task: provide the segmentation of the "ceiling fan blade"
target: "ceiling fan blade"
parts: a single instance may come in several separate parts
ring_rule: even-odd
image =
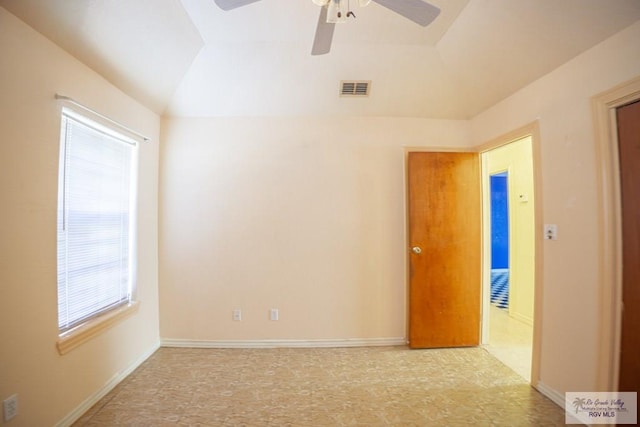
[[[321,55],[329,53],[335,28],[335,23],[327,23],[327,7],[322,7],[320,13],[318,21],[314,40],[311,55]]]
[[[261,0],[214,0],[217,6],[222,10],[227,11],[243,6],[256,2]]]
[[[426,3],[421,0],[373,0],[374,2],[379,4],[418,24],[425,27],[435,20],[440,13],[440,9],[433,5]]]

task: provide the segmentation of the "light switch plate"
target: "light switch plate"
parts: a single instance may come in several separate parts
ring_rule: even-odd
[[[547,240],[557,240],[558,233],[556,224],[545,224],[544,227],[544,239]]]

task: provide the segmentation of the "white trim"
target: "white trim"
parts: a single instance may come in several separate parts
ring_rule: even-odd
[[[564,409],[565,407],[565,398],[564,394],[557,391],[548,386],[541,381],[538,381],[537,385],[533,387],[546,397],[559,406]]]
[[[524,316],[522,314],[515,312],[509,312],[510,316],[517,320],[530,326],[533,326],[534,319],[530,317]]]
[[[485,347],[489,345],[490,335],[489,319],[491,306],[490,302],[491,298],[491,256],[486,254],[491,254],[490,199],[490,183],[488,169],[488,160],[486,152],[479,154],[480,160],[480,167],[482,191],[481,197],[482,223],[482,267],[481,290],[482,299],[481,303],[482,307],[481,316],[481,336],[480,344]]]
[[[92,121],[99,123],[109,129],[110,129],[114,126],[125,132],[136,140],[147,142],[151,139],[122,124],[90,108],[67,96],[55,94],[54,98],[73,110],[82,109],[82,115],[89,115]]]
[[[63,106],[61,114],[65,118],[70,119],[94,130],[107,135],[124,143],[137,146],[137,141],[133,138],[120,131],[118,127],[105,124],[93,119],[86,114],[86,112],[81,113],[67,106]]]
[[[559,406],[564,410],[566,415],[566,401],[565,394],[559,392],[549,387],[543,383],[539,381],[535,388],[542,394],[553,402]],[[570,417],[572,424],[588,425],[581,422],[574,417]]]
[[[616,108],[640,99],[640,76],[593,97],[591,101],[599,168],[599,256],[600,264],[599,283],[600,320],[597,386],[599,390],[613,391],[618,390],[619,358],[622,324],[622,222],[617,129]]]
[[[540,361],[542,336],[543,300],[543,260],[542,221],[543,213],[542,182],[540,143],[540,138],[538,120],[476,147],[477,151],[483,160],[482,168],[487,166],[484,154],[489,151],[531,136],[532,159],[533,163],[534,197],[535,202],[534,209],[534,227],[537,231],[535,236],[534,299],[534,316],[531,322],[533,326],[532,356],[531,367],[531,385],[535,387],[540,378]],[[487,232],[485,220],[483,218],[483,295],[488,299],[490,283],[490,265],[487,259],[490,252],[490,247],[485,237]],[[481,343],[488,343],[489,328],[488,323],[488,311],[484,311],[481,319],[483,335]],[[485,205],[483,207],[483,215],[488,212]],[[485,173],[483,168],[482,173],[483,182]],[[483,204],[488,203],[483,198]]]
[[[406,345],[406,338],[397,337],[395,338],[375,338],[353,339],[321,340],[192,340],[170,339],[161,339],[161,347],[215,348],[319,348],[342,347],[361,347],[384,346],[402,346]]]
[[[57,427],[69,427],[81,417],[94,405],[98,402],[118,385],[123,380],[129,375],[153,354],[160,347],[160,343],[156,343],[131,364],[123,371],[116,374],[102,387],[86,399],[78,406],[57,423],[54,425]]]
[[[60,355],[64,355],[89,340],[106,330],[125,318],[137,312],[140,304],[139,301],[132,301],[132,302],[110,310],[103,314],[78,325],[70,330],[60,334],[56,345]]]

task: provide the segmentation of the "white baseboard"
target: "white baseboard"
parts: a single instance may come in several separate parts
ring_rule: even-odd
[[[95,404],[112,390],[124,379],[129,375],[155,352],[160,347],[160,343],[156,343],[123,371],[118,373],[101,388],[83,402],[54,426],[59,427],[69,427],[90,409]]]
[[[307,348],[350,347],[387,346],[393,346],[406,345],[406,338],[399,337],[395,338],[376,338],[354,339],[320,340],[212,340],[192,340],[170,339],[161,339],[161,347],[178,347],[201,348]]]
[[[514,318],[530,326],[533,326],[533,318],[525,316],[517,312],[509,312],[509,315]]]
[[[565,395],[547,386],[543,383],[539,381],[535,387],[540,393],[547,397],[559,406],[566,411],[565,402]],[[569,418],[572,420],[571,424],[588,425],[572,417]]]
[[[551,400],[559,406],[564,409],[565,407],[565,398],[564,394],[557,391],[547,386],[539,380],[538,383],[533,387],[537,390],[542,394]]]

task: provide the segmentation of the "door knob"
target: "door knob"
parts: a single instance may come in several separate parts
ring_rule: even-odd
[[[422,251],[420,247],[416,246],[415,245],[412,249],[413,253],[418,254],[420,254]]]

